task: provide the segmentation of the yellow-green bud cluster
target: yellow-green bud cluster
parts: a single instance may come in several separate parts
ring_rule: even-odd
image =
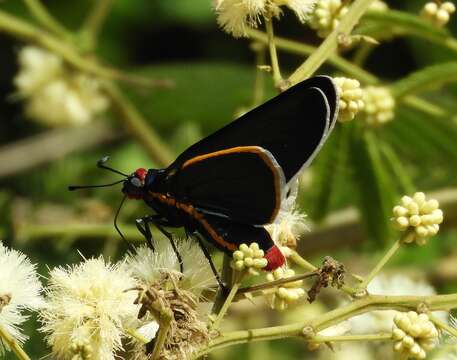
[[[268,262],[264,257],[264,251],[260,249],[258,243],[252,243],[248,246],[247,244],[241,244],[238,250],[234,251],[233,256],[232,254],[233,259],[231,264],[233,269],[240,272],[246,270],[253,275],[257,275],[259,270],[267,266]]]
[[[403,358],[424,359],[426,358],[426,353],[431,350],[436,346],[438,335],[437,329],[426,314],[418,314],[413,311],[406,313],[400,313],[395,316],[392,337],[395,342],[394,347],[394,351],[401,353]]]
[[[394,216],[394,221],[396,226],[399,230],[404,231],[410,228],[414,228],[416,237],[407,238],[406,242],[411,242],[415,240],[420,245],[426,244],[426,238],[437,234],[439,227],[443,220],[443,213],[439,206],[438,200],[432,199],[427,200],[425,194],[421,192],[417,192],[412,197],[406,196],[402,197],[400,205],[395,206],[393,210]]]
[[[365,104],[364,110],[366,114],[366,120],[369,125],[378,126],[383,124],[393,119],[394,115],[395,100],[388,89],[384,87],[377,87],[371,86],[363,89],[363,100]]]
[[[314,10],[310,19],[310,27],[317,31],[318,36],[324,38],[332,32],[339,24],[341,19],[345,16],[348,11],[348,7],[344,5],[341,0],[318,0],[315,6]]]
[[[302,286],[302,280],[298,280],[292,282],[286,283],[276,288],[274,294],[269,294],[267,298],[269,303],[272,308],[277,310],[282,311],[286,309],[290,303],[294,302],[304,296],[305,292]],[[294,270],[288,269],[279,268],[270,273],[266,276],[268,281],[273,281],[291,277],[293,277],[295,274]]]
[[[443,27],[448,23],[450,19],[450,15],[455,12],[456,8],[452,2],[447,1],[440,4],[434,2],[430,2],[426,3],[421,12],[421,16],[425,19],[430,22],[434,25],[438,27]]]
[[[347,122],[354,119],[355,115],[364,108],[363,93],[358,80],[342,77],[336,77],[333,79],[339,93],[339,111],[338,120],[342,122]]]

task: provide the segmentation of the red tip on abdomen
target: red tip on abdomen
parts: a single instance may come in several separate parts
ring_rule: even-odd
[[[272,247],[266,252],[264,257],[267,259],[268,263],[266,267],[262,270],[271,271],[277,269],[277,268],[282,266],[285,262],[285,258],[280,249],[275,245]]]

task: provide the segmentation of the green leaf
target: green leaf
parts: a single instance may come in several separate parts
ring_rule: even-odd
[[[365,224],[369,236],[374,239],[379,243],[388,241],[391,233],[390,224],[391,211],[396,195],[395,188],[390,174],[382,160],[378,138],[369,130],[361,131],[355,132],[351,144],[351,156],[354,180],[356,187],[359,208],[362,219]]]
[[[443,63],[431,66],[421,69],[398,81],[391,85],[390,89],[393,95],[396,99],[412,94],[416,94],[431,87],[437,87],[449,82],[457,81],[457,62],[450,62],[446,63]]]
[[[233,119],[234,114],[238,108],[251,102],[252,98],[254,75],[253,67],[220,63],[176,63],[178,64],[150,66],[137,71],[140,75],[159,78],[168,78],[175,81],[175,87],[167,90],[160,89],[148,94],[140,94],[129,89],[133,100],[155,127],[169,131],[181,124],[191,122],[196,122],[200,124],[203,133],[206,134],[219,128]],[[274,95],[273,87],[269,87],[268,96]]]
[[[335,130],[319,155],[313,168],[313,181],[311,187],[315,193],[312,199],[311,217],[318,222],[322,220],[328,213],[334,204],[339,191],[341,191],[342,183],[345,174],[349,155],[349,139],[351,128],[350,124],[339,126]]]

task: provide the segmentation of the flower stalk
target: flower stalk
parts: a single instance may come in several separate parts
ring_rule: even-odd
[[[390,247],[390,248],[380,260],[372,270],[358,286],[358,290],[366,290],[367,286],[373,279],[382,269],[386,264],[396,253],[400,248],[405,241],[414,236],[414,233],[407,232]]]
[[[280,70],[278,57],[275,42],[273,24],[273,19],[271,18],[265,17],[265,23],[268,40],[268,44],[272,69],[273,80],[276,88],[280,88],[282,82],[282,78]]]
[[[0,337],[3,342],[8,345],[8,347],[12,349],[13,353],[14,352],[18,359],[23,360],[31,360],[31,359],[14,338],[7,332],[5,328],[0,325]]]

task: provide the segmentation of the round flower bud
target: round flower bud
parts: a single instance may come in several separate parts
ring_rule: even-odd
[[[376,126],[380,126],[394,118],[394,114],[395,100],[388,89],[384,87],[378,87],[370,86],[363,89],[363,100],[365,104],[364,111],[366,115],[366,121],[369,125]]]
[[[348,11],[348,7],[340,0],[318,0],[315,5],[315,7],[310,19],[310,27],[317,31],[317,35],[322,38],[324,38],[332,32],[339,24],[341,20],[346,14]]]
[[[413,229],[416,235],[416,238],[408,237],[404,240],[408,242],[416,241],[417,244],[422,245],[426,243],[426,239],[431,236],[436,235],[439,230],[439,224],[441,224],[443,220],[443,213],[441,209],[439,209],[439,204],[437,200],[433,199],[428,200],[423,192],[417,192],[412,197],[406,196],[402,196],[401,203],[393,208],[393,220],[395,225],[399,230],[404,231],[408,229]]]
[[[454,4],[448,1],[440,4],[433,2],[429,2],[425,4],[421,12],[421,17],[438,27],[443,27],[448,23],[450,19],[450,15],[455,12],[456,9]]]
[[[231,263],[232,268],[237,271],[242,271],[246,270],[252,275],[258,275],[258,270],[259,270],[267,266],[268,262],[264,257],[264,252],[259,247],[258,243],[252,243],[248,246],[249,245],[243,243],[239,246],[238,250],[234,251],[232,255],[233,259]]]
[[[267,300],[271,308],[281,311],[287,308],[288,304],[292,303],[296,301],[305,295],[305,292],[302,287],[302,280],[297,280],[299,281],[295,281],[283,284],[280,286],[275,288],[275,293],[267,293]],[[273,281],[286,278],[292,277],[296,274],[292,269],[288,269],[278,268],[272,272],[267,275],[267,281]]]
[[[342,122],[346,122],[354,119],[355,115],[364,108],[364,103],[362,99],[363,93],[358,80],[342,77],[335,77],[334,82],[338,90],[339,96],[339,113],[338,120]]]
[[[438,332],[435,326],[429,319],[428,315],[424,314],[419,315],[415,312],[411,311],[407,313],[398,313],[394,319],[394,325],[392,331],[392,338],[394,341],[394,351],[399,352],[402,358],[425,359],[426,355],[426,352],[431,350],[437,345]]]

